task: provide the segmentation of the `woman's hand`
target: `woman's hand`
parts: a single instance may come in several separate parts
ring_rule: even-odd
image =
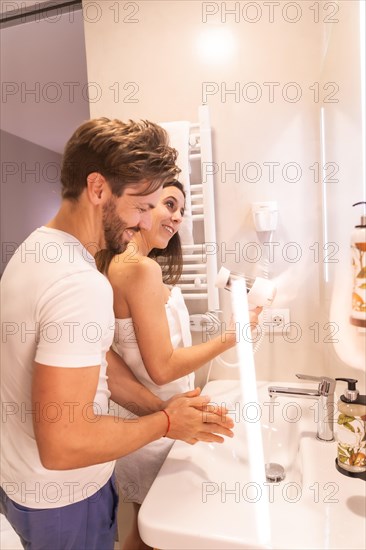
[[[259,306],[253,310],[249,310],[249,315],[251,328],[252,332],[256,328],[259,323],[259,316],[261,313],[263,309],[263,307],[259,307]]]
[[[249,311],[249,319],[252,335],[259,323],[259,319],[258,318],[263,309],[263,308],[258,306],[254,309]],[[232,342],[234,345],[236,342],[236,333],[235,335],[236,321],[234,315],[232,315],[229,326],[228,330],[225,331],[225,339]]]

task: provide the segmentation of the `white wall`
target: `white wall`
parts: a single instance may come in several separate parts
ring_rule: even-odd
[[[61,154],[66,142],[79,124],[89,118],[89,101],[87,95],[82,95],[82,90],[88,87],[85,56],[84,33],[82,11],[74,11],[70,8],[68,13],[47,12],[45,19],[24,23],[1,29],[1,137],[1,200],[1,236],[2,240],[1,273],[10,258],[12,251],[35,229],[53,217],[60,204],[60,180]],[[16,7],[22,10],[25,5],[22,0],[13,2],[2,2],[1,7],[5,12]]]
[[[65,143],[79,124],[89,118],[89,91],[93,98],[96,88],[88,85],[86,66],[82,10],[75,11],[71,8],[67,13],[47,12],[45,18],[1,29],[0,35],[1,61],[1,76],[2,98],[1,129],[41,146],[62,154]],[[21,6],[23,2],[16,2]]]
[[[48,221],[54,216],[60,205],[60,181],[61,155],[47,149],[8,133],[0,130],[0,138],[2,165],[1,205],[1,274],[15,250],[32,231]]]
[[[46,4],[49,0],[3,0],[0,4],[0,13],[7,14],[15,10],[23,10],[33,7],[39,10],[42,4]]]
[[[147,118],[155,121],[197,118],[197,108],[205,99],[209,105],[214,135],[214,159],[219,169],[215,177],[215,197],[217,208],[217,235],[220,248],[218,263],[248,274],[261,272],[261,263],[248,261],[245,245],[249,242],[258,243],[250,215],[250,202],[260,200],[278,200],[279,224],[274,237],[276,245],[270,276],[279,277],[277,307],[290,307],[292,320],[298,324],[299,330],[292,330],[289,340],[277,335],[273,344],[266,340],[256,359],[258,378],[292,381],[296,372],[325,374],[330,367],[325,358],[324,304],[321,262],[315,257],[319,247],[322,251],[321,184],[315,176],[316,163],[320,163],[319,109],[334,88],[323,88],[326,83],[336,81],[340,73],[329,69],[323,82],[324,41],[329,32],[326,20],[340,19],[333,26],[344,24],[347,12],[355,8],[355,1],[340,2],[341,8],[337,15],[329,11],[329,3],[319,4],[319,15],[308,2],[289,3],[282,1],[272,14],[265,2],[242,2],[150,1],[118,3],[106,0],[97,3],[84,0],[84,11],[90,5],[89,20],[84,20],[89,81],[98,81],[104,92],[102,100],[91,105],[91,117],[104,116],[123,118]],[[340,48],[346,48],[345,61],[352,78],[359,68],[353,62],[357,38],[355,33],[351,38],[342,35]],[[208,51],[203,52],[199,44],[203,34],[218,33],[224,33],[224,43],[215,51],[221,37],[216,35]],[[212,376],[237,376],[236,372],[215,367]],[[351,374],[351,370],[341,365],[332,370],[333,375]],[[238,4],[241,12],[231,16],[220,8],[234,8]],[[269,163],[279,163],[270,182]],[[255,162],[263,173],[256,182]],[[320,339],[316,338],[314,324],[319,322]],[[354,147],[348,140],[343,146],[349,151]],[[257,102],[252,101],[255,92],[262,94]],[[226,253],[236,247],[240,256]],[[341,213],[331,212],[339,224]],[[207,9],[218,12],[211,16],[203,11]],[[348,237],[349,228],[344,226],[341,231]],[[232,52],[224,52],[231,40]],[[239,167],[239,174],[226,172]],[[239,90],[238,96],[224,91]],[[334,96],[341,101],[342,97],[338,91]],[[273,96],[268,83],[272,83]]]

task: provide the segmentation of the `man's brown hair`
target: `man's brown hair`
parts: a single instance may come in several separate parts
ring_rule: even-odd
[[[141,195],[146,195],[154,192],[167,181],[174,179],[180,170],[176,165],[177,151],[168,145],[168,136],[165,130],[156,124],[146,120],[137,122],[130,120],[126,123],[116,119],[112,120],[104,117],[87,121],[76,130],[66,145],[64,152],[61,172],[62,198],[76,201],[85,188],[88,174],[95,172],[100,173],[108,182],[114,195],[121,196],[126,187],[136,185],[146,180],[149,184]]]

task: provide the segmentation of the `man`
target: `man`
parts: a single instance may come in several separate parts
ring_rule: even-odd
[[[108,248],[119,253],[139,228],[150,227],[150,211],[157,203],[163,183],[177,174],[175,151],[168,146],[165,131],[150,122],[128,123],[103,118],[86,122],[74,134],[66,145],[61,174],[63,202],[55,217],[45,226],[34,231],[18,249],[5,270],[2,283],[2,323],[3,339],[2,390],[2,500],[4,512],[27,548],[34,550],[112,550],[114,541],[117,498],[112,477],[115,459],[165,435],[190,442],[224,440],[217,434],[230,435],[232,423],[222,412],[201,414],[209,399],[199,396],[199,391],[163,403],[140,385],[116,355],[109,353],[112,394],[108,387],[106,355],[112,342],[114,323],[112,290],[106,278],[97,271],[93,257],[100,248]],[[144,414],[153,412],[134,421],[127,422],[108,415],[109,396],[121,404],[132,403]]]

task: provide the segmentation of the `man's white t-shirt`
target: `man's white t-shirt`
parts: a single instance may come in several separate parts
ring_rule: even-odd
[[[1,485],[9,497],[17,503],[30,508],[53,508],[67,505],[90,497],[106,483],[113,473],[114,461],[71,470],[47,470],[41,465],[33,427],[33,413],[50,422],[57,422],[62,412],[59,404],[51,402],[40,409],[32,411],[31,386],[34,361],[50,366],[72,368],[100,365],[100,374],[94,402],[84,408],[85,418],[91,418],[93,410],[97,415],[107,415],[110,392],[107,385],[106,366],[106,354],[112,342],[114,333],[113,292],[107,278],[98,272],[93,258],[77,239],[67,233],[42,226],[32,233],[18,248],[4,272],[1,284],[2,359],[1,376]],[[74,405],[71,403],[65,406],[71,420]]]

